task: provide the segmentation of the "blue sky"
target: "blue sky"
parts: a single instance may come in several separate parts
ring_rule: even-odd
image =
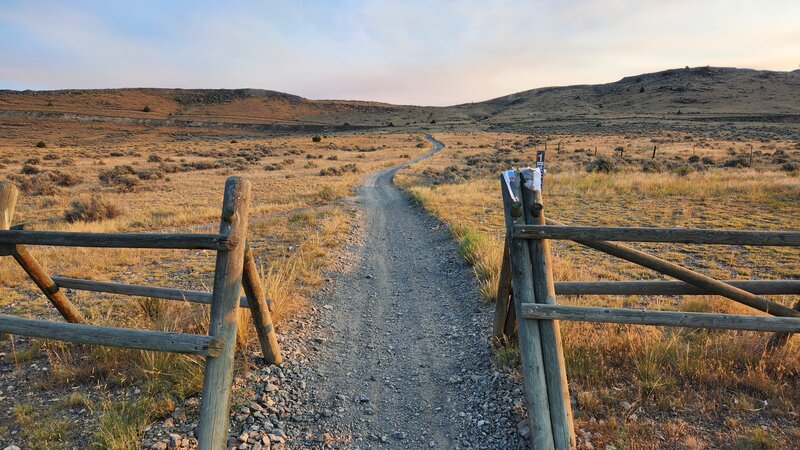
[[[406,104],[443,105],[483,100],[535,87],[613,81],[628,75],[676,67],[710,65],[793,71],[800,66],[800,1],[635,0],[559,1],[286,1],[73,1],[5,0],[0,3],[0,89],[36,89],[136,87],[232,88],[245,87],[271,89],[313,98],[376,100]]]

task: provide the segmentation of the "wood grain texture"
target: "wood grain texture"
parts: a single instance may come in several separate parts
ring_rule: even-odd
[[[243,275],[243,285],[246,295],[249,300],[249,306],[262,350],[262,353],[267,362],[271,364],[281,364],[283,360],[280,351],[270,312],[267,304],[265,298],[264,290],[258,272],[252,250],[248,247],[245,252]]]
[[[523,389],[528,410],[528,418],[530,429],[530,444],[533,449],[552,449],[554,445],[541,343],[541,336],[538,321],[522,320],[522,304],[535,302],[531,263],[528,242],[523,239],[512,239],[509,245],[509,253],[514,304],[518,325],[518,337],[521,359],[521,367],[523,375]],[[501,175],[501,183],[507,232],[509,236],[514,225],[524,223],[524,218],[520,203],[511,198],[521,199],[521,191],[518,173],[508,187]]]
[[[572,413],[559,322],[555,320],[543,320],[539,322],[544,366],[555,449],[569,449],[575,447],[576,443]],[[529,242],[529,247],[534,287],[535,302],[539,304],[554,304],[556,300],[552,271],[553,265],[549,240],[533,240]],[[522,198],[525,221],[529,224],[544,224],[545,220],[541,190],[531,190],[524,186],[525,181],[523,172]]]
[[[24,245],[17,245],[13,257],[50,302],[59,312],[66,321],[73,323],[84,323],[86,322],[79,310],[67,298],[32,254],[27,249]]]
[[[0,230],[8,230],[11,228],[16,206],[18,195],[18,189],[12,183],[0,183]]]
[[[234,237],[221,234],[196,234],[192,233],[180,234],[126,233],[99,233],[47,231],[11,230],[2,230],[0,234],[0,244],[17,244],[88,247],[105,248],[145,248],[225,250],[238,245]]]
[[[192,302],[193,303],[208,304],[212,304],[212,293],[198,291],[159,287],[110,282],[62,277],[52,277],[53,281],[61,288],[126,295]],[[240,296],[240,307],[249,307],[246,296]]]
[[[232,249],[219,250],[217,254],[209,331],[210,335],[223,341],[223,348],[220,356],[206,359],[199,429],[199,450],[216,450],[225,448],[228,435],[230,396],[230,390],[232,382],[239,309],[239,298],[242,285],[245,244],[245,238],[247,234],[251,186],[250,182],[239,177],[231,177],[226,180],[220,228],[220,235],[230,235],[238,245]]]
[[[0,315],[0,332],[55,340],[116,347],[178,353],[194,354],[206,356],[216,356],[222,351],[222,342],[209,336],[146,330],[138,330],[113,327],[57,322],[22,318]]]
[[[629,227],[609,227],[571,226],[553,227],[542,225],[529,225],[515,226],[514,231],[514,237],[530,239],[560,239],[590,241],[616,241],[682,243],[736,245],[769,246],[800,246],[800,232],[790,231],[713,230],[709,229]]]
[[[495,317],[493,325],[493,335],[497,342],[505,342],[511,336],[506,333],[506,329],[507,317],[511,309],[511,275],[508,244],[508,239],[503,241],[504,249],[495,303]]]
[[[666,280],[655,280],[651,281],[583,281],[555,282],[556,294],[561,295],[718,295],[682,281]],[[721,282],[754,294],[768,295],[800,294],[800,280],[725,280]]]
[[[655,325],[700,328],[744,330],[772,332],[800,332],[800,318],[704,313],[699,313],[594,307],[585,307],[556,305],[524,304],[523,309],[523,316],[527,319],[553,319],[577,321],[647,325]]]

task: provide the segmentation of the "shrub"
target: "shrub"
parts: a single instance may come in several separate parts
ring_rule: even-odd
[[[81,221],[86,222],[112,219],[121,215],[122,211],[112,203],[107,201],[98,195],[92,195],[91,197],[78,199],[71,202],[70,207],[64,212],[64,219],[68,222],[76,222]]]
[[[57,186],[66,187],[70,187],[75,186],[82,183],[83,179],[75,174],[70,173],[66,173],[55,170],[57,171],[50,172],[49,175],[51,179]]]
[[[716,164],[715,163],[714,159],[708,156],[705,156],[701,158],[701,161],[703,164],[710,165]]]
[[[689,157],[688,160],[690,163],[695,163],[700,161],[700,157],[695,155],[693,155]]]
[[[45,154],[43,157],[44,160],[56,160],[60,158],[60,156],[54,153],[47,153],[49,154]]]
[[[147,161],[153,163],[158,163],[162,162],[162,158],[159,156],[155,154],[151,154],[150,156],[149,154]]]
[[[147,113],[151,112],[151,108],[150,107],[146,105],[142,110],[142,112],[146,112]]]
[[[333,167],[324,168],[320,170],[320,176],[339,176],[343,175],[347,173],[357,173],[359,170],[355,164],[347,164],[337,168]]]
[[[659,162],[654,160],[642,160],[642,171],[646,173],[655,173],[662,172],[664,169],[663,165]]]
[[[785,163],[781,166],[781,170],[789,172],[793,172],[799,170],[800,170],[800,163],[794,161],[790,161]]]
[[[43,141],[38,141],[36,145],[37,148],[46,148],[47,146],[47,144]]]
[[[140,180],[151,180],[162,179],[164,176],[164,172],[159,168],[155,168],[151,169],[144,169],[137,172],[136,175]]]
[[[750,167],[750,163],[748,158],[742,155],[738,156],[738,157],[726,160],[723,164],[724,167],[735,168]]]
[[[682,164],[673,167],[669,170],[673,173],[680,176],[684,176],[694,171],[694,169],[691,165],[687,164]]]
[[[130,191],[141,182],[135,176],[136,172],[131,166],[125,165],[121,166],[116,166],[112,169],[108,170],[101,170],[98,176],[100,183],[107,186],[116,187],[122,191]]]
[[[603,156],[596,157],[586,165],[586,172],[598,172],[609,173],[617,171],[617,167],[613,160],[610,159]]]
[[[312,138],[312,142],[318,143],[321,142],[322,139],[321,136],[317,135],[314,135]]]
[[[21,173],[27,175],[36,174],[40,172],[39,169],[32,165],[26,164],[21,168]]]

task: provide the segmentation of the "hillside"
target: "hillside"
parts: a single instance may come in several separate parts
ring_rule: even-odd
[[[325,125],[384,125],[381,120],[389,121],[405,110],[413,108],[370,102],[326,100],[308,100],[298,96],[272,91],[255,89],[181,89],[127,88],[123,89],[39,91],[0,91],[0,110],[9,114],[61,116],[66,115],[97,119],[110,118],[126,118],[160,124],[166,122],[191,124],[202,123],[238,124]]]
[[[5,115],[73,117],[78,119],[109,120],[129,119],[157,125],[241,125],[324,126],[416,126],[432,124],[465,125],[491,128],[518,127],[526,123],[548,122],[554,126],[563,121],[588,123],[586,119],[620,121],[643,120],[678,121],[718,120],[800,123],[800,70],[780,72],[727,68],[700,67],[670,70],[627,77],[613,83],[539,88],[481,102],[444,107],[404,106],[373,102],[334,100],[312,100],[279,92],[255,89],[130,89],[31,91],[0,91],[0,109]]]
[[[491,122],[505,122],[523,117],[587,116],[694,114],[753,115],[780,114],[800,114],[800,70],[789,72],[760,71],[745,69],[701,67],[695,68],[677,69],[626,77],[616,82],[606,84],[540,88],[513,94],[473,105],[463,105],[466,109],[483,108],[491,117]]]

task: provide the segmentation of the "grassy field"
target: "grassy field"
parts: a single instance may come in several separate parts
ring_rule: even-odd
[[[234,173],[253,181],[250,235],[273,308],[279,332],[287,319],[305,314],[305,298],[321,285],[320,273],[350,227],[355,212],[350,197],[364,174],[405,160],[429,149],[420,134],[322,135],[317,143],[310,135],[251,135],[209,130],[188,134],[186,130],[52,121],[41,121],[31,124],[5,127],[0,142],[0,179],[17,184],[21,191],[14,223],[26,223],[35,230],[96,231],[173,231],[214,232],[218,227],[224,179]],[[4,369],[0,385],[0,441],[23,443],[26,448],[85,447],[109,449],[136,448],[143,429],[155,418],[168,414],[202,387],[202,359],[190,356],[74,345],[15,336],[0,342],[0,365]],[[215,255],[210,251],[170,251],[35,247],[31,251],[53,275],[211,291]],[[195,304],[67,291],[68,296],[92,324],[204,333],[208,322],[208,308]],[[0,264],[0,314],[62,320],[11,258],[2,258]],[[241,342],[249,356],[259,351],[253,330],[248,338],[242,333]],[[250,329],[248,312],[241,313],[240,320]]]
[[[619,448],[792,448],[800,439],[797,406],[800,402],[800,342],[795,338],[778,352],[764,352],[768,334],[563,322],[562,331],[571,394],[577,399],[576,422],[580,442],[589,437],[593,445],[613,444]],[[545,214],[564,222],[585,225],[663,226],[771,230],[800,230],[800,148],[796,142],[716,141],[675,133],[644,137],[608,136],[549,136],[544,190]],[[464,255],[473,265],[486,302],[494,301],[501,258],[504,225],[498,177],[501,170],[534,164],[534,149],[544,149],[545,138],[511,134],[455,133],[436,136],[448,146],[434,157],[402,171],[396,181],[449,226]],[[800,256],[796,249],[654,244],[635,244],[639,248],[721,279],[796,279],[800,273]],[[624,280],[660,278],[652,271],[561,240],[553,243],[555,280]],[[753,310],[719,297],[561,296],[558,301],[566,304],[754,314]],[[498,366],[516,366],[519,357],[513,346],[497,351]],[[775,300],[790,306],[796,298],[778,295]]]
[[[305,315],[305,299],[321,285],[320,273],[354,221],[353,189],[365,174],[426,152],[430,145],[417,133],[332,135],[268,135],[209,128],[190,130],[120,124],[7,118],[0,136],[0,178],[18,185],[22,191],[14,223],[26,223],[33,229],[88,231],[213,231],[217,228],[224,179],[236,173],[254,182],[250,236],[273,305],[278,331],[291,318]],[[577,428],[596,445],[612,444],[620,448],[787,448],[800,438],[797,411],[800,370],[797,338],[778,353],[764,354],[764,334],[563,323],[570,389],[577,402]],[[545,187],[546,214],[566,222],[591,225],[635,225],[770,229],[800,229],[800,182],[796,142],[716,141],[679,133],[665,133],[653,136],[551,136],[548,140],[548,171]],[[169,414],[201,388],[201,361],[194,357],[83,346],[13,337],[0,343],[0,442],[11,437],[31,448],[70,446],[102,448],[136,448],[141,432],[153,419]],[[497,176],[502,169],[531,164],[534,148],[544,148],[543,137],[487,133],[436,134],[448,147],[438,155],[402,171],[396,181],[448,225],[481,282],[484,301],[494,301],[502,251],[503,221]],[[159,251],[36,247],[32,251],[51,274],[210,291],[214,253],[206,251]],[[799,278],[800,255],[790,249],[639,244],[639,247],[720,278]],[[67,293],[91,323],[203,333],[208,320],[208,310],[197,305],[75,292]],[[644,269],[565,242],[554,243],[557,280],[646,279],[656,275]],[[14,261],[0,258],[0,314],[59,320],[57,314]],[[560,297],[563,303],[749,313],[746,308],[716,297]],[[518,355],[513,347],[497,350],[497,366],[513,373]],[[243,343],[251,356],[259,352],[253,331]],[[787,296],[776,299],[789,305],[794,299]],[[246,371],[246,359],[236,369]],[[240,319],[249,327],[247,312]]]

